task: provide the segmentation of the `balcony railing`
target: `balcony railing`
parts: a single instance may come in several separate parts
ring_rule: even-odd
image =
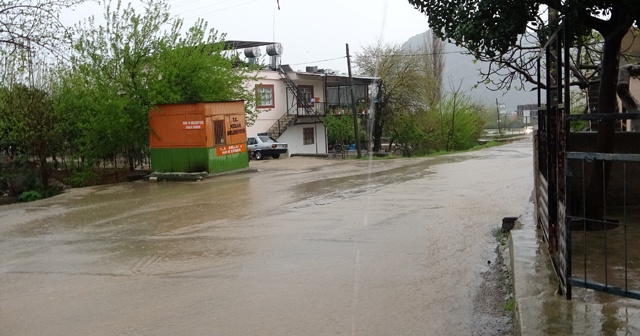
[[[329,104],[325,102],[314,102],[307,106],[294,106],[290,108],[288,114],[291,115],[295,115],[299,117],[308,116],[323,116],[329,114],[338,115],[342,115],[351,114],[351,108],[347,106],[335,104]]]

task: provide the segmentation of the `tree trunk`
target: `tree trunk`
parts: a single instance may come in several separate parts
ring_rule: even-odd
[[[625,108],[627,113],[640,113],[640,104],[636,98],[630,93],[630,84],[631,78],[640,76],[640,65],[628,64],[620,67],[618,77],[617,92],[623,107]],[[634,132],[640,131],[640,120],[632,120],[630,130]]]
[[[50,176],[47,164],[47,159],[46,155],[38,155],[38,157],[40,168],[40,177],[42,185],[45,189],[48,188],[49,176]]]
[[[373,132],[373,152],[377,152],[381,150],[381,143],[383,131],[384,122],[382,112],[383,107],[381,103],[376,103],[376,110],[374,115]]]
[[[622,33],[616,32],[605,37],[603,55],[600,86],[599,93],[599,113],[618,113],[618,107],[616,91],[618,75],[619,59],[619,55],[621,43],[626,31]],[[594,161],[591,174],[590,182],[587,188],[586,210],[586,217],[592,219],[599,220],[604,219],[605,208],[604,207],[605,195],[609,182],[611,167],[611,161]],[[614,136],[615,132],[614,125],[614,121],[600,121],[598,125],[596,145],[596,152],[603,153],[613,153],[614,149]]]

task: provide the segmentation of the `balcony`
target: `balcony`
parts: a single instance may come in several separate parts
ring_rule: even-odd
[[[328,114],[339,115],[351,115],[351,107],[343,104],[334,104],[323,102],[314,102],[307,106],[294,106],[289,109],[288,115],[300,117],[311,116],[324,116]]]

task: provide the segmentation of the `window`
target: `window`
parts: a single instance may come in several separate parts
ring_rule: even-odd
[[[313,105],[314,97],[313,86],[309,85],[299,85],[297,86],[298,90],[298,107],[312,107]]]
[[[310,128],[303,128],[303,141],[304,145],[309,145],[314,144],[314,128],[312,127],[308,127]]]
[[[260,84],[256,86],[256,92],[257,108],[275,108],[274,89],[274,85]]]
[[[218,120],[214,121],[214,133],[215,145],[224,145],[225,143],[225,129],[224,120]]]

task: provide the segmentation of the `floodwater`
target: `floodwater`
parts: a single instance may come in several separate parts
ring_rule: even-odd
[[[294,158],[250,162],[253,172],[215,177],[201,182],[141,182],[70,190],[62,195],[35,203],[0,206],[0,335],[460,335],[477,334],[478,317],[475,306],[489,259],[495,259],[495,240],[490,232],[500,226],[502,217],[524,214],[533,188],[531,141],[525,141],[485,150],[435,158],[360,161]]]

